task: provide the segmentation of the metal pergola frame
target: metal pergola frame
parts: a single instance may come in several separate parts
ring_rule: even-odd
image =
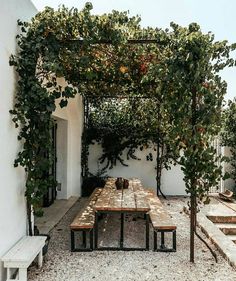
[[[84,98],[83,100],[84,114],[83,139],[82,142],[82,157],[86,159],[88,151],[88,147],[85,142],[85,136],[88,123],[89,100],[89,98],[94,98],[93,96],[89,97],[89,95],[86,96],[82,94]],[[79,39],[67,40],[60,42],[63,45],[83,45],[86,41],[86,44],[95,45],[117,45],[111,40],[100,40],[96,42],[95,40],[88,41],[83,39],[84,38],[77,38]],[[128,39],[122,43],[125,44],[135,44],[133,45],[139,44],[143,45],[154,44],[160,44],[159,40],[157,39],[150,39],[145,38],[141,39]],[[160,171],[158,176],[158,174],[161,164],[159,160],[160,158],[160,152],[158,148],[157,151],[157,155],[156,159],[157,171],[156,179],[157,183],[156,187],[157,189],[157,195],[161,194],[166,200],[166,197],[161,190],[160,186],[161,184],[160,178],[161,176]],[[118,94],[117,95],[109,96],[102,96],[102,98],[138,98],[151,98],[153,99],[155,97],[151,97],[143,95],[138,95],[134,97],[126,96]],[[88,168],[87,163],[83,163],[81,171],[82,179],[87,176],[87,174]],[[158,136],[157,141],[157,147],[160,148],[160,139]],[[160,114],[159,109],[157,113],[157,118],[160,119]],[[160,135],[160,130],[161,129],[157,128],[157,135]]]
[[[97,250],[113,250],[132,251],[145,251],[149,250],[149,221],[150,221],[148,213],[143,211],[135,211],[137,212],[129,211],[99,211],[95,212],[95,225],[94,234],[95,238],[94,249]],[[114,214],[120,214],[120,232],[119,247],[114,247],[107,246],[99,247],[98,244],[98,232],[99,234],[98,228],[99,224],[98,223],[98,218],[100,214],[107,214],[105,215]],[[134,214],[140,215],[144,215],[145,219],[145,247],[124,247],[124,218],[125,214],[129,214],[136,215]]]
[[[95,98],[94,96],[88,97],[90,96],[85,96],[84,95],[83,100],[84,115],[83,130],[82,152],[84,159],[86,156],[86,160],[84,163],[82,160],[82,167],[81,172],[82,178],[84,178],[88,176],[88,159],[87,154],[89,147],[86,142],[86,131],[88,128],[89,115],[90,103],[90,99],[94,100]],[[160,167],[160,160],[159,162],[160,154],[160,131],[158,127],[157,130],[157,153],[156,162],[157,168],[156,183],[156,187],[157,195],[162,195],[166,200],[166,196],[163,193],[160,186],[160,177],[161,171],[159,171]],[[101,96],[103,97],[96,97],[96,99],[149,99],[157,99],[157,98],[145,95],[144,96],[140,95],[135,96],[123,95],[116,95],[112,96],[106,95]],[[159,110],[157,110],[157,118],[160,119],[159,112]]]
[[[190,261],[194,262],[194,233],[196,226],[196,197],[192,196],[191,195],[190,206],[191,210],[190,223]],[[126,43],[131,44],[160,44],[157,39],[127,39]],[[65,41],[61,44],[78,44],[80,45],[84,43],[84,39],[76,39],[72,40]],[[95,44],[103,44],[116,45],[110,40],[101,40],[96,42],[92,42],[92,39],[90,45]],[[195,102],[196,97],[195,93],[193,93],[194,100]],[[86,41],[87,44],[90,41]],[[158,193],[157,191],[157,195],[159,195]]]

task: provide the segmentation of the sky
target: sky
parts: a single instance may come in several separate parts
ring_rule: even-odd
[[[140,15],[142,19],[141,23],[143,27],[149,26],[161,28],[168,28],[170,23],[172,21],[183,26],[186,26],[192,22],[197,22],[201,27],[203,32],[212,31],[215,35],[215,40],[227,40],[231,43],[236,43],[236,0],[89,0],[93,5],[93,14],[101,14],[109,12],[113,10],[125,11],[129,11],[131,16],[134,15]],[[74,7],[82,9],[88,0],[31,0],[39,11],[43,10],[46,5],[57,9],[59,5],[63,4],[69,8]],[[236,67],[224,70],[221,74],[228,84],[228,89],[226,99],[233,99],[236,95]],[[233,55],[236,59],[236,54]]]

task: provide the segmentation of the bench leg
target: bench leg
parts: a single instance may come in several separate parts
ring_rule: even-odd
[[[154,251],[165,252],[176,252],[176,230],[154,230]],[[165,238],[164,236],[165,232],[171,232],[172,234],[172,248],[167,248],[165,245]],[[161,234],[161,239],[160,248],[157,247],[157,232],[160,232]]]
[[[11,268],[7,268],[7,281],[10,280],[11,280]]]
[[[94,229],[91,229],[90,234],[90,249],[93,250],[94,246],[93,239]]]
[[[94,247],[93,236],[93,229],[79,229],[75,230],[71,230],[71,252],[83,252],[92,251]],[[76,244],[76,233],[78,233],[82,235],[81,246]],[[89,248],[87,248],[87,232],[89,236]]]
[[[27,268],[19,268],[19,281],[27,281]]]
[[[165,232],[163,231],[161,231],[161,249],[165,249],[166,248],[165,245],[165,237],[164,236]]]
[[[73,230],[71,230],[71,251],[73,252],[75,249],[75,235]]]
[[[82,231],[83,241],[83,245],[85,249],[87,247],[86,238],[86,231]]]
[[[153,238],[154,236],[154,251],[158,250],[157,249],[157,233],[154,229]]]
[[[176,251],[176,230],[174,230],[173,233],[173,250]]]
[[[38,255],[38,267],[41,268],[43,264],[43,251],[42,248]]]

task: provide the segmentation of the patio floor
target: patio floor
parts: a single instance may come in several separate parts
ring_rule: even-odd
[[[36,217],[35,220],[35,224],[38,228],[40,233],[43,234],[48,234],[65,215],[68,211],[75,203],[78,199],[78,197],[72,196],[67,200],[63,199],[57,200],[55,200],[53,204],[47,208],[43,208],[44,213],[44,217]]]
[[[164,253],[149,251],[140,252],[140,251],[125,252],[121,251],[106,251],[80,252],[70,252],[70,238],[69,225],[77,213],[83,206],[87,199],[80,199],[66,214],[51,232],[51,240],[48,253],[46,257],[44,266],[40,269],[36,267],[32,266],[29,272],[29,281],[76,281],[74,280],[87,281],[93,280],[102,281],[124,280],[131,281],[146,281],[162,280],[201,281],[211,280],[218,281],[230,281],[236,280],[236,272],[212,245],[218,256],[218,263],[215,262],[209,251],[201,241],[196,238],[195,250],[196,248],[195,259],[196,263],[192,265],[189,261],[189,219],[183,211],[183,206],[186,205],[187,199],[180,197],[172,197],[163,202],[177,224],[177,253]],[[106,234],[108,230],[104,223],[100,226],[104,231],[104,240],[106,236],[113,240],[118,230],[116,220],[111,220],[106,223],[108,223],[110,235]],[[137,243],[141,243],[142,235],[135,235],[135,240],[133,235],[126,242]],[[137,224],[134,221],[131,231],[138,234],[140,227],[139,219]]]

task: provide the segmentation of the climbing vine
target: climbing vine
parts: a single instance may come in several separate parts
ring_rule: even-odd
[[[116,99],[108,98],[104,99],[104,102],[93,100],[90,111],[87,133],[87,140],[88,144],[96,141],[101,144],[104,152],[100,159],[102,164],[106,160],[104,169],[110,168],[111,170],[118,160],[123,165],[127,165],[125,159],[137,159],[135,152],[136,149],[142,150],[151,146],[156,150],[155,144],[157,139],[157,129],[160,122],[158,119],[157,113],[158,101],[153,98],[141,98],[128,98]],[[147,160],[153,160],[151,154]],[[162,142],[164,138],[164,127],[162,131],[163,133]],[[165,144],[167,145],[167,139],[165,139]],[[123,153],[126,148],[126,154]],[[163,127],[163,123],[159,125]]]
[[[196,23],[184,28],[172,23],[170,30],[140,28],[140,17],[129,17],[127,13],[114,11],[100,16],[91,14],[92,5],[88,2],[82,11],[63,7],[56,11],[49,7],[36,15],[29,24],[18,21],[23,33],[18,36],[19,54],[11,57],[10,64],[14,66],[19,76],[15,107],[11,111],[15,125],[20,129],[18,139],[24,144],[15,161],[15,166],[21,165],[25,169],[27,177],[26,186],[26,193],[29,218],[32,203],[36,214],[39,209],[41,199],[48,187],[55,184],[48,173],[53,157],[50,131],[52,124],[51,116],[56,107],[55,101],[59,99],[61,108],[66,106],[69,98],[73,98],[77,93],[81,94],[87,99],[99,101],[94,112],[105,105],[103,97],[111,98],[133,97],[125,102],[120,101],[121,112],[111,111],[110,119],[104,120],[107,129],[99,127],[99,131],[102,135],[92,136],[90,131],[87,138],[100,140],[106,153],[101,160],[107,161],[107,165],[114,165],[117,159],[121,161],[122,146],[128,149],[128,157],[134,157],[133,149],[151,140],[161,149],[164,144],[176,155],[181,151],[178,161],[182,168],[187,191],[191,196],[191,209],[192,215],[191,234],[195,228],[196,198],[202,199],[206,196],[210,186],[215,185],[221,174],[221,169],[216,164],[215,152],[211,145],[212,138],[220,131],[221,108],[227,84],[219,77],[219,71],[228,66],[234,66],[236,62],[229,56],[235,45],[229,45],[227,41],[215,42],[212,33],[203,34]],[[109,136],[113,128],[117,134],[116,149],[109,150]],[[141,96],[150,98],[140,104],[134,99]],[[163,166],[161,155],[156,167]],[[91,124],[95,128],[98,124],[95,117]],[[60,77],[64,78],[64,83],[60,83]],[[127,115],[120,114],[127,109]],[[132,116],[135,107],[136,116]],[[127,139],[128,132],[132,132]],[[193,234],[190,239],[193,243]],[[111,109],[114,104],[110,103]],[[125,126],[121,127],[122,121]]]
[[[19,77],[15,106],[11,112],[15,126],[20,128],[18,139],[23,142],[23,149],[19,153],[15,161],[15,166],[20,165],[24,167],[27,176],[26,187],[26,196],[29,215],[31,208],[31,203],[34,207],[34,212],[40,214],[41,210],[40,205],[42,198],[48,187],[56,184],[48,174],[52,161],[53,154],[51,143],[52,142],[50,132],[52,125],[51,114],[56,109],[55,100],[60,99],[60,107],[66,106],[69,98],[73,98],[90,80],[94,79],[94,72],[92,68],[95,51],[91,51],[91,46],[102,41],[110,41],[113,47],[120,46],[126,41],[128,31],[132,37],[132,29],[139,29],[139,18],[129,18],[126,12],[122,13],[116,12],[102,16],[93,16],[89,13],[92,7],[89,2],[81,12],[76,9],[70,10],[64,7],[55,12],[51,7],[36,15],[30,23],[17,22],[21,28],[22,34],[17,36],[19,48],[19,55],[10,57],[10,65],[14,65]],[[99,60],[100,71],[97,73],[105,73],[104,65]],[[65,81],[64,85],[59,84],[58,77],[63,77]],[[83,44],[72,42],[76,39],[83,39]]]

